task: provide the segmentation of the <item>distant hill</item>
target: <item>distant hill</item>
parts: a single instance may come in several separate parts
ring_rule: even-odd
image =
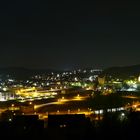
[[[48,74],[52,72],[56,73],[61,72],[63,72],[59,70],[47,69],[29,69],[21,67],[8,67],[6,68],[0,68],[0,76],[5,77],[7,75],[9,75],[13,77],[13,78],[22,79],[26,79],[34,75],[38,74],[42,75],[43,74]],[[122,79],[129,78],[131,76],[137,76],[137,78],[140,74],[140,65],[135,65],[131,66],[117,67],[111,67],[104,70],[103,71],[101,75],[102,76],[110,76],[110,75],[117,78],[124,78]]]
[[[59,71],[48,69],[29,69],[21,67],[10,67],[6,68],[0,68],[0,76],[1,74],[4,78],[5,75],[9,75],[15,78],[20,79],[25,79],[37,74],[47,74],[53,72],[57,72]]]
[[[131,66],[119,67],[114,67],[108,68],[103,71],[102,75],[106,75],[106,76],[110,75],[114,77],[123,78],[128,78],[132,76],[139,76],[140,74],[140,65],[135,65]]]

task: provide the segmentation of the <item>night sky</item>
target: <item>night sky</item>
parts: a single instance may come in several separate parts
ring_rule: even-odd
[[[0,67],[17,66],[31,68],[38,68],[69,69],[83,67],[103,68],[113,66],[118,66],[140,64],[140,5],[134,1],[127,1],[121,0],[120,2],[116,0],[110,1],[93,0],[91,1],[87,0],[75,1],[66,0],[62,1],[58,0],[57,1],[49,0],[51,1],[19,0],[15,1],[11,0],[3,0],[5,1],[0,3]]]

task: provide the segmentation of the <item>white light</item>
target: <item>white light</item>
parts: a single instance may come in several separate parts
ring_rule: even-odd
[[[100,114],[103,114],[103,110],[100,110]]]
[[[112,112],[116,112],[116,111],[115,107],[113,110],[112,108]]]
[[[78,79],[79,78],[75,77],[75,81],[78,81]]]
[[[7,88],[3,88],[3,91],[7,91]]]
[[[82,72],[86,73],[88,71],[85,70]]]
[[[13,119],[9,119],[10,123],[12,120]]]
[[[99,113],[98,109],[96,112],[95,110],[95,114],[99,114]]]
[[[124,108],[122,107],[119,109],[124,110]]]
[[[58,94],[54,92],[50,93],[53,95],[57,95]]]
[[[124,112],[123,114],[122,112],[121,116],[125,116]]]
[[[135,83],[133,86],[133,88],[137,88],[138,87]]]
[[[11,79],[8,79],[9,82],[13,82],[15,80]]]
[[[93,76],[90,76],[89,79],[92,83],[93,80]]]
[[[107,112],[111,112],[111,109],[107,109]]]

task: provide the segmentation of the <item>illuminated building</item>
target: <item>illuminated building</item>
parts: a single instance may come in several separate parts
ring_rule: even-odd
[[[98,77],[98,81],[100,85],[104,85],[105,81],[105,77]]]
[[[138,82],[140,82],[140,75],[138,78]]]

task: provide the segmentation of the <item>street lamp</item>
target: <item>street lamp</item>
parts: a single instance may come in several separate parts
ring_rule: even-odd
[[[70,113],[70,109],[69,108],[68,113]]]
[[[30,105],[32,105],[32,102],[29,102]]]
[[[62,99],[65,99],[63,95]]]
[[[78,112],[80,112],[80,108],[78,108]]]

